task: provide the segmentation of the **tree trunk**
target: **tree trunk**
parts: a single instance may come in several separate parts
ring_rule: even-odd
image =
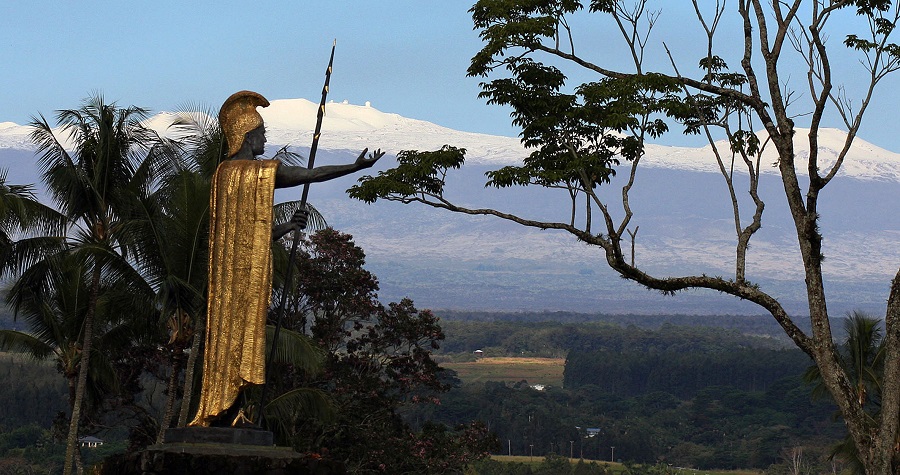
[[[178,423],[177,427],[185,427],[188,419],[192,399],[195,367],[200,351],[200,344],[205,334],[205,326],[199,317],[195,330],[191,350],[185,369],[185,378],[183,395]]]
[[[160,429],[157,438],[157,443],[162,443],[165,432],[170,426],[174,413],[174,408],[177,391],[176,387],[179,373],[181,369],[180,364],[182,357],[177,354],[182,352],[181,348],[176,348],[170,357],[171,373],[167,385],[167,401],[164,413],[160,422]]]
[[[101,269],[100,264],[95,262],[93,272],[88,305],[85,315],[83,345],[79,363],[80,364],[77,384],[67,440],[67,446],[63,474],[67,475],[71,473],[78,440],[78,431],[82,405],[87,385],[90,355],[92,349],[93,327],[94,314],[98,297],[101,275]]]
[[[879,433],[869,422],[869,416],[859,403],[854,389],[845,371],[839,363],[828,314],[822,269],[822,238],[818,231],[818,192],[808,191],[805,197],[798,181],[794,166],[794,153],[791,133],[786,136],[771,135],[779,152],[779,163],[785,194],[795,226],[805,274],[806,293],[811,325],[811,334],[814,344],[810,355],[819,369],[823,382],[838,408],[847,429],[854,442],[861,462],[869,475],[890,475],[890,454],[879,453]],[[781,123],[789,123],[785,116],[779,115]]]

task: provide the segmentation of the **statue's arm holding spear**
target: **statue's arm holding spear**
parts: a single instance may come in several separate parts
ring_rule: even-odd
[[[367,156],[368,149],[364,149],[359,155],[354,163],[345,165],[332,165],[310,168],[299,166],[279,165],[276,175],[275,188],[281,188],[325,181],[371,167],[383,156],[384,152],[377,150]],[[279,239],[289,232],[303,230],[306,226],[307,214],[305,208],[305,199],[290,221],[273,227],[273,239]]]

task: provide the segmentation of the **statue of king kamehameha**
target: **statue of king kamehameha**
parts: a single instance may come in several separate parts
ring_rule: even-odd
[[[378,150],[366,157],[367,149],[363,150],[353,164],[312,168],[285,165],[274,159],[256,160],[263,153],[266,140],[264,122],[256,107],[268,107],[269,103],[261,94],[249,91],[240,91],[229,97],[220,108],[219,121],[227,144],[227,159],[218,166],[211,186],[207,320],[201,391],[198,411],[190,426],[208,426],[235,403],[240,390],[249,384],[263,384],[265,379],[265,324],[271,296],[272,268],[271,243],[286,233],[306,225],[295,220],[273,228],[274,189],[328,180],[370,167],[385,154]]]

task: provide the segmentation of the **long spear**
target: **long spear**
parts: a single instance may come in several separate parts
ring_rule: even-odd
[[[281,327],[281,323],[285,310],[289,288],[292,278],[293,270],[300,239],[300,231],[294,230],[293,237],[284,283],[275,320],[275,329],[265,369],[266,378],[264,382],[260,399],[259,416],[259,422],[265,421],[264,409],[267,402],[268,376],[272,366]],[[320,136],[331,75],[336,44],[336,40],[334,40],[328,65],[325,75],[325,80],[322,92],[320,104],[317,113],[317,120],[308,159],[308,168],[313,169],[317,149]],[[310,183],[304,183],[300,204],[295,215],[303,212],[306,208]]]

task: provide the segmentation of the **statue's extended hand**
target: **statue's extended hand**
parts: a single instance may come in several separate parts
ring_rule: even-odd
[[[282,237],[291,232],[301,232],[306,228],[309,214],[305,208],[298,208],[288,222],[277,225],[273,227],[272,232],[273,240],[281,239]]]
[[[373,166],[379,159],[385,155],[385,152],[383,152],[379,149],[368,155],[368,159],[366,156],[368,149],[368,147],[361,152],[356,161],[355,164],[360,170]]]

